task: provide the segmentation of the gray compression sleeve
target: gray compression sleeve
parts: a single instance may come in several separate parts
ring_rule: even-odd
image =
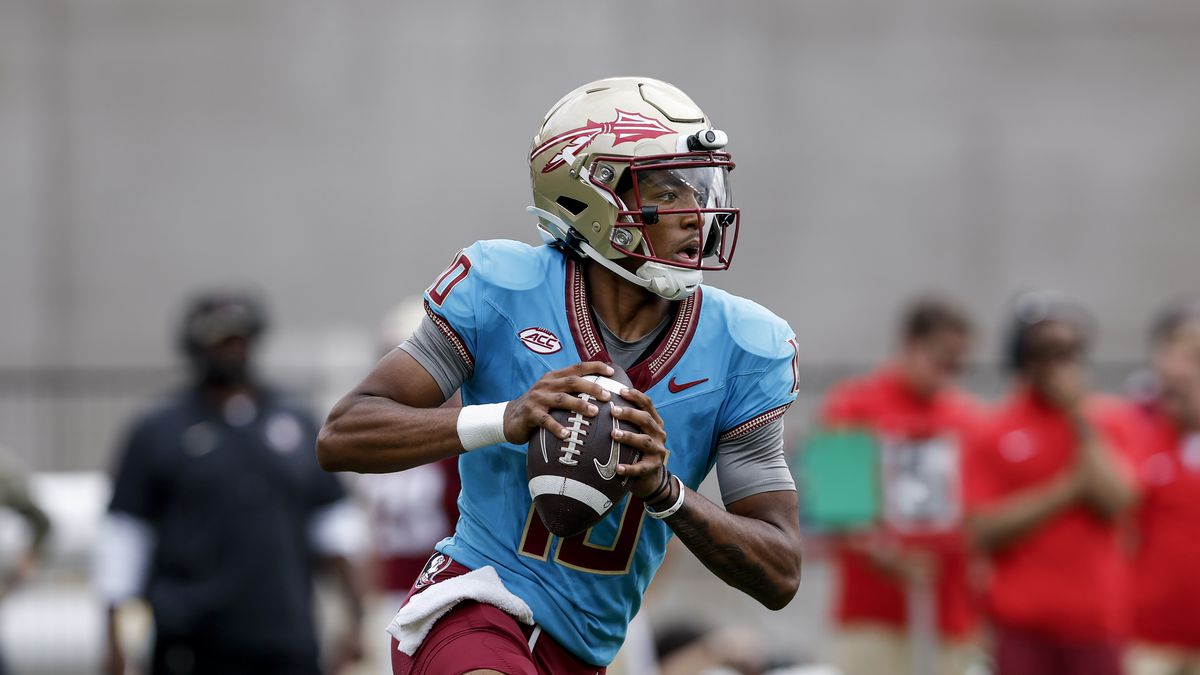
[[[781,490],[795,490],[795,484],[783,453],[784,439],[784,421],[780,419],[737,439],[719,443],[716,468],[723,502],[728,504],[758,493]]]
[[[411,336],[398,347],[411,355],[436,381],[442,393],[448,400],[472,374],[454,348],[427,315]]]

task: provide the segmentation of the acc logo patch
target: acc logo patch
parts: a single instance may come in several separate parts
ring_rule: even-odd
[[[538,327],[531,327],[523,330],[517,334],[519,338],[527,348],[536,353],[541,354],[551,354],[560,351],[562,347],[561,342],[558,337],[548,330]]]

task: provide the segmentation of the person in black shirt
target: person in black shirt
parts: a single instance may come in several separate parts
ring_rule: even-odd
[[[305,675],[322,673],[313,618],[312,568],[318,557],[333,558],[349,607],[350,625],[335,655],[342,663],[361,657],[358,634],[362,600],[346,557],[358,542],[346,540],[354,510],[337,478],[320,470],[313,455],[317,426],[307,412],[259,385],[251,369],[253,348],[264,327],[263,312],[250,296],[217,293],[198,296],[184,315],[180,341],[192,367],[193,385],[134,421],[117,461],[111,499],[97,558],[96,582],[109,608],[109,650],[106,668],[111,675],[124,674],[126,665],[116,625],[115,612],[128,598],[143,597],[152,609],[155,630],[151,672],[155,675],[256,674]]]

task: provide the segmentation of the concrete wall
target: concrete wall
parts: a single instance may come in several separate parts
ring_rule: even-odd
[[[524,155],[535,125],[548,106],[577,83],[613,73],[647,73],[675,82],[692,94],[733,138],[736,201],[744,208],[745,229],[733,270],[708,280],[764,302],[793,323],[808,362],[870,360],[885,352],[897,304],[917,289],[948,288],[973,305],[988,328],[1015,289],[1051,284],[1092,304],[1106,329],[1100,355],[1107,360],[1137,358],[1146,317],[1169,294],[1200,287],[1200,189],[1200,77],[1200,5],[1169,1],[854,2],[616,2],[607,3],[310,1],[6,0],[0,4],[0,365],[161,365],[173,359],[165,330],[186,290],[216,282],[255,282],[270,296],[281,339],[308,346],[346,327],[368,329],[396,299],[423,288],[460,247],[480,237],[537,238],[523,208],[529,201]]]
[[[584,81],[612,74],[642,73],[673,81],[688,91],[733,138],[735,198],[744,211],[744,231],[734,269],[709,281],[759,300],[793,322],[807,365],[875,360],[886,352],[898,304],[918,289],[948,289],[975,308],[990,339],[1005,301],[1019,289],[1054,285],[1092,305],[1105,328],[1099,358],[1118,362],[1139,359],[1146,318],[1166,296],[1200,288],[1200,76],[1200,4],[1174,0],[828,1],[699,2],[619,0],[604,3],[464,0],[420,3],[377,0],[0,0],[0,367],[161,367],[173,361],[167,330],[185,293],[200,284],[240,282],[258,284],[273,302],[275,359],[284,365],[350,364],[372,349],[368,334],[386,307],[427,285],[459,248],[478,238],[509,237],[535,242],[524,157],[537,121],[559,96]],[[656,620],[677,615],[752,622],[789,652],[827,653],[823,606],[831,587],[820,561],[811,562],[802,597],[783,614],[767,615],[732,590],[713,597],[714,580],[683,555],[650,604]],[[126,397],[98,409],[22,398],[11,404],[1,436],[42,469],[103,467],[118,423],[135,405]],[[74,432],[60,421],[97,417]],[[979,358],[990,361],[995,340],[986,339]],[[809,391],[796,415],[806,412],[819,392]]]

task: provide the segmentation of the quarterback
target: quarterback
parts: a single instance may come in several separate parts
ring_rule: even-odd
[[[424,293],[427,318],[412,338],[383,358],[366,379],[334,406],[316,444],[321,465],[331,471],[394,472],[458,455],[462,486],[456,532],[440,543],[391,626],[394,673],[600,673],[611,662],[674,535],[719,578],[774,610],[784,607],[797,591],[802,568],[796,493],[783,453],[782,416],[797,394],[796,341],[787,323],[755,303],[701,284],[703,271],[727,269],[733,256],[741,215],[730,203],[728,139],[679,88],[654,79],[626,77],[591,82],[569,93],[550,109],[534,137],[528,159],[541,247],[505,240],[480,241],[460,251]],[[535,513],[526,479],[526,444],[539,428],[564,438],[570,433],[548,412],[557,408],[595,417],[598,408],[579,394],[608,402],[610,392],[585,376],[613,374],[609,364],[621,365],[634,386],[619,393],[632,404],[613,409],[612,417],[639,426],[641,433],[613,429],[612,437],[642,453],[635,463],[617,465],[631,492],[591,529],[572,538],[552,536]],[[693,492],[715,467],[724,508]],[[437,407],[459,390],[463,407]]]

